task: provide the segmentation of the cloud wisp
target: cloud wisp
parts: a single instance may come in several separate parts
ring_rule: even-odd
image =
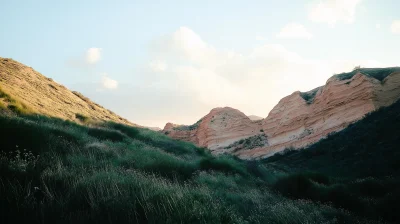
[[[313,34],[310,33],[302,24],[296,23],[290,23],[286,25],[285,25],[277,35],[277,38],[284,39],[308,39],[308,40],[313,38]]]
[[[149,92],[156,92],[161,89],[173,92],[177,95],[183,95],[192,96],[186,108],[190,108],[193,104],[200,105],[207,110],[222,106],[230,106],[238,109],[248,114],[256,114],[262,116],[266,116],[273,106],[283,97],[297,90],[306,91],[324,84],[329,77],[336,73],[352,70],[356,65],[367,66],[384,66],[375,60],[357,60],[353,61],[335,60],[325,60],[306,58],[289,50],[280,44],[268,43],[258,46],[245,54],[238,52],[217,49],[205,41],[196,33],[188,27],[182,27],[172,33],[161,37],[152,45],[152,55],[155,57],[150,59],[150,64],[153,69],[145,76],[152,85],[147,86]],[[169,65],[167,71],[163,76],[157,74],[164,69],[164,63]],[[170,106],[177,104],[174,99],[170,99]],[[163,63],[153,63],[154,61],[162,61]],[[173,122],[183,123],[179,119]],[[301,37],[311,37],[305,34]]]
[[[400,20],[394,20],[391,25],[391,32],[394,34],[400,34]]]
[[[86,52],[86,56],[85,58],[87,63],[90,64],[94,64],[98,62],[101,58],[101,53],[102,49],[101,48],[97,48],[93,47],[94,48],[89,48]]]
[[[318,1],[314,1],[310,6],[308,17],[311,21],[318,23],[325,23],[331,26],[336,26],[334,25],[340,22],[350,24],[355,21],[356,8],[361,4],[362,0],[320,0]]]
[[[104,89],[113,90],[118,88],[118,83],[117,81],[112,79],[107,76],[107,74],[103,74],[103,76],[101,80],[101,84]]]

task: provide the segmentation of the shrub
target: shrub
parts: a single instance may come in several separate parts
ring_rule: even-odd
[[[183,125],[175,127],[173,127],[174,130],[183,131],[193,130],[197,128],[200,124],[202,121],[202,119],[199,120],[195,123],[191,125]]]
[[[244,149],[251,149],[264,146],[268,144],[267,137],[263,134],[258,134],[260,135],[256,135],[248,137],[249,138],[242,139],[233,143],[226,147],[225,148],[227,149],[232,148],[236,149],[234,150],[236,151]]]
[[[300,92],[300,96],[305,100],[307,104],[311,104],[313,101],[316,95],[316,93],[323,87],[318,87],[314,89],[307,92]]]
[[[90,118],[84,115],[78,113],[76,114],[75,115],[76,119],[77,119],[83,123],[87,123],[90,119]]]
[[[380,81],[383,81],[386,77],[394,72],[399,71],[400,71],[400,67],[379,68],[361,68],[358,66],[354,68],[352,72],[345,73],[341,73],[334,76],[339,80],[345,80],[350,79],[358,72],[360,72],[365,75],[376,79]]]

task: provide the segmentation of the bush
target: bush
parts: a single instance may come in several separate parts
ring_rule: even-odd
[[[202,121],[202,119],[199,120],[195,123],[191,125],[183,125],[175,127],[173,127],[174,130],[183,131],[187,131],[194,130],[199,126]]]
[[[369,77],[375,78],[376,79],[380,81],[383,81],[386,77],[394,72],[399,71],[400,71],[400,67],[379,68],[361,68],[358,66],[354,68],[352,72],[338,74],[334,76],[339,80],[345,80],[350,79],[356,74],[359,72]]]
[[[83,123],[87,123],[90,119],[90,118],[84,115],[78,113],[75,115],[76,119],[77,119]]]
[[[307,104],[311,104],[313,101],[316,95],[316,93],[323,87],[318,87],[314,89],[307,92],[300,92],[300,96],[305,100]]]

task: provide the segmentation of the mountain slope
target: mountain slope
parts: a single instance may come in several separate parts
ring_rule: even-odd
[[[0,58],[0,91],[12,98],[20,104],[29,109],[30,112],[46,115],[79,122],[90,120],[95,121],[112,121],[125,124],[134,125],[127,120],[91,101],[80,93],[71,91],[62,85],[55,82],[51,79],[47,78],[31,68],[11,59],[4,58]],[[9,107],[10,102],[3,97],[0,97],[0,103],[3,107]]]
[[[315,89],[305,93],[296,92],[282,99],[273,109],[269,114],[267,118],[263,120],[263,128],[266,135],[268,136],[269,146],[251,151],[241,152],[243,157],[249,156],[253,158],[271,154],[289,147],[300,148],[311,144],[326,136],[330,133],[339,131],[346,127],[353,122],[359,120],[366,114],[383,106],[388,106],[400,98],[400,68],[385,68],[383,69],[360,69],[360,71],[333,76],[327,81],[326,85]]]
[[[173,140],[162,134],[150,130],[113,123],[99,123],[90,127],[63,120],[41,116],[0,116],[0,207],[0,212],[7,215],[6,219],[2,217],[2,223],[109,223],[384,223],[388,222],[399,223],[398,204],[400,184],[397,147],[399,142],[397,131],[400,120],[400,102],[390,107],[382,109],[369,115],[363,120],[307,149],[273,157],[262,161],[242,161],[230,156],[213,156],[205,150],[185,142]]]
[[[284,152],[285,156],[278,154],[267,159],[264,161],[273,161],[282,165],[291,171],[300,170],[306,170],[322,172],[329,175],[346,176],[353,178],[395,176],[399,176],[400,164],[400,152],[398,148],[400,145],[400,136],[398,131],[400,126],[400,100],[389,107],[384,107],[368,115],[363,119],[351,125],[338,133],[332,134],[316,143],[303,150],[288,151]]]
[[[278,154],[261,161],[268,166],[273,167],[290,174],[277,182],[275,186],[278,191],[290,198],[311,200],[317,202],[330,203],[336,207],[340,207],[366,217],[373,217],[397,224],[400,220],[399,212],[400,208],[398,201],[400,197],[400,153],[399,149],[400,139],[398,132],[400,125],[400,100],[391,106],[382,108],[368,115],[363,119],[351,125],[345,129],[326,138],[302,150],[287,151]]]
[[[363,120],[307,149],[274,156],[263,161],[244,161],[228,155],[213,156],[209,151],[186,142],[174,140],[163,134],[146,129],[109,121],[92,123],[88,127],[71,121],[85,122],[78,119],[62,119],[40,115],[35,106],[24,98],[30,95],[23,90],[31,90],[29,83],[43,84],[48,82],[32,81],[20,88],[12,76],[2,72],[2,85],[8,90],[0,93],[0,111],[13,111],[20,116],[10,116],[6,113],[0,113],[0,214],[7,214],[1,217],[1,223],[227,223],[374,223],[399,222],[400,181],[397,148],[399,144],[397,128],[400,124],[400,102],[369,115]],[[248,140],[267,145],[268,140],[261,130],[262,122],[253,122],[240,111],[230,108],[216,108],[194,125],[188,126],[167,125],[165,129],[192,137],[191,132],[203,130],[210,134],[197,139],[201,144],[207,144],[226,151],[232,150],[229,146],[241,147],[250,151],[255,144],[246,145]],[[104,121],[100,115],[92,114],[92,120]],[[29,78],[17,72],[17,76],[26,82]],[[394,84],[389,90],[396,95],[397,88]],[[34,94],[40,94],[46,90],[43,86],[39,86],[40,92]],[[227,145],[233,139],[242,139],[237,142]],[[1,71],[11,72],[3,67]],[[35,78],[44,78],[33,74]]]
[[[294,200],[275,192],[274,183],[286,174],[257,162],[242,161],[229,156],[214,156],[204,150],[189,143],[173,140],[160,133],[115,123],[104,123],[89,127],[58,119],[39,116],[0,116],[0,212],[8,215],[1,223],[93,223],[327,223],[379,223],[375,217],[363,217],[332,206],[308,201]]]
[[[334,76],[327,80],[325,85],[314,89],[308,92],[296,92],[280,100],[278,104],[272,109],[267,118],[255,122],[254,128],[238,128],[237,133],[232,129],[216,132],[209,129],[195,129],[188,132],[172,132],[168,130],[164,130],[173,138],[192,142],[198,145],[209,148],[216,153],[222,153],[226,152],[233,153],[244,159],[264,158],[287,148],[301,148],[314,143],[331,133],[339,131],[373,111],[382,107],[390,105],[400,98],[400,67],[391,68],[364,68],[355,70],[349,73],[344,73]],[[214,142],[202,144],[198,141],[199,136],[211,136],[219,140],[218,144]],[[248,137],[259,135],[259,137],[250,138]],[[252,123],[247,121],[248,127]],[[248,142],[243,146],[243,141]]]

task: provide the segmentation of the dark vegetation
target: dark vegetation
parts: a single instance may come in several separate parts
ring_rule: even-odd
[[[75,115],[76,119],[77,119],[82,122],[85,123],[89,121],[91,119],[89,117],[78,113]]]
[[[161,133],[114,123],[91,124],[84,126],[68,121],[36,115],[0,116],[0,199],[1,223],[220,223],[372,223],[387,222],[398,223],[400,219],[398,202],[400,194],[399,168],[400,160],[398,149],[400,138],[397,131],[400,124],[400,102],[375,112],[341,132],[330,136],[307,149],[296,151],[290,150],[262,161],[243,161],[229,155],[213,156],[206,150],[185,142],[173,140]]]
[[[323,203],[330,203],[335,207],[343,208],[361,216],[398,223],[400,219],[400,204],[396,202],[400,199],[400,137],[399,133],[400,121],[400,101],[391,106],[376,111],[342,131],[328,137],[306,149],[300,150],[289,150],[284,153],[275,155],[263,161],[263,163],[276,167],[287,173],[293,173],[277,181],[274,187],[283,194],[294,199],[306,199]]]
[[[184,131],[188,131],[196,129],[200,124],[202,121],[202,119],[199,120],[195,123],[191,125],[182,125],[175,127],[173,127],[173,130]]]
[[[396,72],[400,71],[400,67],[377,68],[361,68],[360,66],[356,66],[351,72],[336,74],[335,77],[339,80],[346,80],[350,79],[359,72],[369,77],[375,78],[376,79],[382,82],[385,78],[394,72]],[[306,104],[312,104],[317,93],[319,89],[323,88],[322,87],[318,87],[314,89],[307,92],[300,92],[300,96],[308,103]],[[350,81],[349,81],[344,84],[350,84]]]
[[[234,148],[235,150],[236,151],[246,149],[244,150],[253,149],[259,147],[265,146],[268,144],[267,137],[263,134],[258,134],[260,135],[256,135],[248,137],[244,139],[239,140],[233,143],[226,147],[224,148],[227,149]],[[262,129],[259,131],[263,131]]]
[[[306,104],[311,104],[313,101],[317,93],[322,87],[318,87],[314,89],[307,92],[300,92],[300,96],[308,103]]]
[[[345,80],[350,79],[356,74],[359,72],[369,77],[375,78],[376,79],[380,81],[383,81],[386,77],[394,72],[400,71],[400,67],[379,68],[364,68],[356,67],[352,72],[344,73],[342,73],[335,75],[339,80]]]

